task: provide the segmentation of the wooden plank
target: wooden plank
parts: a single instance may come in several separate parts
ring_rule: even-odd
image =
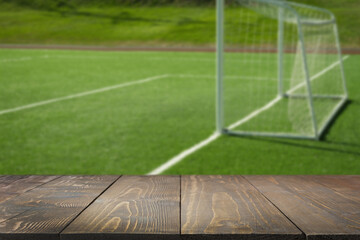
[[[106,239],[178,239],[180,232],[180,221],[179,217],[180,207],[180,176],[123,176],[115,183],[64,230],[61,235],[61,239],[65,240],[72,239],[103,239],[106,235]]]
[[[1,214],[0,219],[3,220],[0,224],[0,239],[59,239],[59,234],[73,219],[111,184],[119,177],[115,176],[63,176],[32,190],[4,202],[0,203],[0,210]]]
[[[26,175],[1,175],[0,178],[0,189],[2,189],[2,188],[7,186],[9,184],[13,182],[30,176]]]
[[[183,237],[187,237],[193,239],[275,239],[279,240],[284,239],[304,239],[304,235],[275,207],[257,190],[246,180],[240,176],[182,176],[181,187],[181,233]]]
[[[312,176],[313,180],[323,185],[336,191],[336,193],[343,195],[343,197],[348,198],[350,198],[355,201],[359,201],[360,203],[360,177],[359,175],[355,176],[347,175],[339,175],[335,176]]]
[[[39,176],[33,175],[35,176],[27,175],[11,175],[7,176],[1,176],[0,179],[0,203],[5,201],[11,198],[28,191],[37,187],[43,184],[55,179],[59,177],[60,176]]]
[[[360,202],[342,195],[318,182],[320,177],[304,176],[246,176],[247,179],[255,186],[286,215],[307,235],[307,239],[342,239],[346,240],[355,239],[359,239],[360,231]]]

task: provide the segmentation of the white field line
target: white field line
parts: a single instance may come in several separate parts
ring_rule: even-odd
[[[33,60],[33,57],[22,57],[20,58],[14,58],[4,59],[0,60],[1,63],[12,62],[28,61]]]
[[[234,123],[227,127],[231,130],[247,122],[253,118],[258,115],[262,112],[267,110],[273,106],[277,103],[282,99],[280,96],[278,96],[262,107],[254,111],[245,117]]]
[[[93,59],[97,60],[98,59],[117,59],[121,57],[120,55],[114,56],[94,56],[83,54],[85,55],[78,55],[80,56],[74,55],[46,55],[41,57],[44,58],[51,58],[68,59],[87,59],[85,60]]]
[[[34,60],[39,59],[48,59],[53,56],[47,55],[43,55],[39,56],[30,56],[32,57],[28,56],[25,57],[15,58],[1,59],[0,61],[1,63],[14,62],[18,62]]]
[[[179,154],[169,160],[157,168],[147,174],[148,175],[156,175],[160,174],[166,170],[173,166],[184,159],[184,158],[188,156],[207,145],[212,142],[216,140],[220,135],[219,133],[214,133],[206,139],[198,143],[190,148],[185,150]]]
[[[0,63],[14,62],[18,62],[34,60],[39,59],[54,59],[58,58],[73,59],[101,59],[108,58],[112,59],[115,57],[97,56],[87,56],[65,55],[43,55],[39,56],[35,56],[29,57],[30,56],[18,58],[12,58],[4,59],[0,60]]]
[[[147,174],[148,175],[156,175],[160,174],[181,161],[186,157],[207,145],[216,140],[220,135],[220,134],[216,132],[204,140],[198,143],[190,148],[183,151],[155,169]],[[228,129],[232,129],[250,120],[262,112],[268,109],[274,105],[281,100],[281,97],[277,97],[264,106],[256,110],[248,115],[242,119],[229,126]]]
[[[216,61],[215,56],[211,58],[201,58],[187,57],[183,57],[169,56],[167,57],[150,57],[145,59],[150,60],[161,61],[165,60],[170,61],[186,61],[207,62],[211,62],[215,63]],[[245,64],[250,63],[261,63],[261,61],[253,60],[244,60],[233,58],[235,59],[229,58],[225,58],[225,61],[230,62],[236,62]]]
[[[4,59],[0,60],[1,63],[12,62],[27,61],[37,59],[57,59],[55,58],[62,59],[85,59],[89,60],[106,59],[117,59],[122,58],[125,56],[123,55],[116,55],[110,56],[112,55],[106,56],[95,56],[89,55],[83,54],[85,55],[47,55],[28,57],[14,58]],[[182,61],[206,61],[215,62],[215,57],[213,58],[203,58],[181,57],[171,56],[165,57],[146,57],[141,59],[143,59],[151,61],[165,61],[163,60],[170,61],[168,60],[175,61],[173,60]],[[125,57],[130,57],[139,58],[139,56],[130,54]]]
[[[326,68],[316,74],[310,78],[310,81],[312,81],[317,78],[323,75],[330,70],[336,66],[340,64],[340,60],[339,60],[330,65]],[[306,85],[306,82],[303,82],[293,87],[291,90],[287,91],[287,94],[289,94],[293,93],[300,88]],[[342,61],[344,61],[349,58],[349,55],[347,55],[342,58]]]
[[[215,62],[215,57],[211,58],[198,58],[188,57],[190,58],[185,57],[167,56],[153,57],[149,57],[148,56],[141,58],[143,59],[153,61],[162,61],[166,60],[167,61],[171,60],[171,61],[175,60],[186,61],[207,61],[216,63]],[[95,58],[111,59],[124,57],[123,55],[103,56],[92,56],[82,55],[78,56],[74,55],[53,55],[48,57],[56,58],[60,58],[77,59],[97,59]],[[132,55],[132,53],[127,55],[126,56],[126,57],[130,57],[139,58],[139,56],[137,55]]]
[[[13,62],[17,62],[33,60],[38,59],[54,59],[58,58],[63,59],[86,59],[90,60],[105,59],[112,59],[123,58],[124,56],[129,57],[133,57],[138,58],[138,55],[133,55],[133,53],[139,53],[137,52],[131,52],[131,54],[125,52],[121,53],[114,55],[90,55],[86,54],[82,55],[52,55],[54,54],[47,55],[27,57],[16,58],[0,59],[0,63]],[[170,61],[168,60],[175,61],[194,61],[215,62],[215,57],[211,57],[207,58],[206,57],[196,58],[189,56],[190,57],[181,56],[183,57],[171,56],[166,56],[152,57],[147,56],[147,57],[141,59],[152,61],[165,61],[163,60]],[[260,63],[260,61],[252,60],[243,60],[235,58],[227,58],[226,61],[246,63]]]
[[[190,56],[188,57],[167,56],[151,57],[146,56],[141,59],[152,61],[193,61],[214,62],[215,64],[215,56],[210,58],[203,58],[205,57],[199,58],[195,58]],[[97,56],[79,55],[81,56],[73,55],[49,55],[46,57],[50,58],[79,59],[111,59],[122,58],[125,56],[120,54],[118,55],[101,56]],[[251,60],[247,60],[235,59],[227,58],[226,61],[246,63],[259,63],[262,61]],[[140,56],[134,55],[130,54],[126,55],[126,57],[133,57],[137,58]]]
[[[186,157],[190,155],[209,144],[221,136],[219,133],[215,133],[210,136],[204,140],[196,144],[190,148],[183,151],[155,169],[148,173],[147,175],[157,175],[162,173],[181,161]],[[262,107],[254,111],[245,117],[234,123],[229,126],[228,129],[233,129],[247,122],[258,115],[262,112],[267,110],[273,106],[282,99],[278,96]],[[341,62],[338,61],[311,77],[311,81],[312,81],[321,76],[333,68]],[[348,55],[342,59],[345,60],[349,57]],[[289,92],[294,90],[292,88]]]
[[[277,81],[277,79],[275,78],[268,78],[252,76],[232,76],[230,75],[223,78],[228,79],[238,79],[255,80],[266,81],[268,80],[273,81]],[[201,75],[183,74],[172,74],[171,76],[175,77],[186,78],[210,78],[215,80],[216,76],[206,75]]]
[[[191,57],[187,58],[188,57],[182,57],[170,56],[168,57],[151,57],[147,59],[150,60],[157,60],[161,61],[165,60],[170,61],[196,61],[196,62],[200,61],[211,62],[215,63],[216,60],[215,57],[211,58],[195,58]]]
[[[81,55],[80,56],[74,55],[42,55],[40,56],[35,56],[29,57],[29,56],[18,58],[14,58],[2,59],[1,58],[0,63],[14,62],[18,62],[34,60],[39,59],[57,59],[55,58],[62,59],[86,59],[90,60],[96,59],[94,60],[101,59],[114,59],[122,57],[118,55],[116,56],[101,56]]]
[[[124,55],[119,54],[117,55],[99,56],[89,55],[83,54],[85,55],[49,55],[35,56],[29,57],[29,56],[17,58],[0,59],[0,63],[28,61],[38,59],[83,59],[87,60],[108,59],[119,59],[124,58]],[[215,62],[215,57],[213,58],[193,58],[189,57],[189,58],[184,57],[168,56],[169,57],[163,56],[165,57],[146,57],[141,59],[143,59],[151,61],[162,61],[166,60],[167,61],[171,60],[171,61],[175,60],[182,61],[206,61]],[[139,58],[139,56],[137,55],[128,54],[126,57],[130,57]]]
[[[48,104],[62,101],[71,99],[78,98],[85,96],[99,93],[116,89],[144,83],[168,77],[170,75],[166,74],[165,75],[161,75],[147,78],[135,81],[123,83],[98,89],[93,90],[79,93],[62,97],[47,100],[26,105],[14,108],[2,110],[0,111],[0,115],[1,115],[22,110],[36,107]]]
[[[214,133],[204,140],[198,143],[190,148],[183,151],[160,166],[147,174],[148,175],[157,175],[162,173],[173,166],[181,161],[186,157],[209,144],[217,139],[220,135],[220,134],[216,132]],[[237,122],[229,126],[228,129],[232,129],[250,120],[262,112],[265,111],[270,108],[274,105],[281,100],[281,97],[277,97],[264,106],[256,110]]]

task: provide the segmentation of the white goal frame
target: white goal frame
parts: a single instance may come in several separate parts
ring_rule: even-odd
[[[305,82],[308,94],[298,97],[305,97],[309,99],[309,105],[312,122],[312,126],[314,134],[313,136],[288,133],[278,133],[243,131],[239,131],[233,130],[234,126],[224,126],[224,92],[223,88],[224,78],[224,14],[225,0],[216,0],[216,87],[216,130],[219,134],[223,134],[245,136],[258,136],[271,137],[294,138],[320,140],[336,116],[346,103],[348,99],[348,93],[346,84],[343,64],[343,60],[336,21],[334,14],[328,10],[303,4],[293,3],[289,4],[284,0],[247,0],[254,2],[270,4],[293,13],[296,19],[298,36],[306,80]],[[302,28],[303,25],[326,25],[331,23],[334,27],[337,56],[338,54],[338,63],[340,68],[344,94],[341,96],[324,95],[318,96],[313,94],[311,87],[311,78],[308,67],[307,56]],[[280,10],[278,18],[277,49],[278,73],[278,96],[262,108],[267,109],[271,107],[281,99],[286,97],[291,93],[291,89],[285,93],[283,89],[283,42],[284,32],[282,15]],[[314,110],[313,99],[317,97],[339,99],[339,102],[329,115],[325,123],[319,129]],[[327,21],[323,21],[315,22],[302,19],[300,15],[292,6],[298,6],[307,8],[324,13],[329,15],[331,19]],[[243,121],[247,121],[254,117],[250,113]],[[254,109],[254,113],[262,109]]]

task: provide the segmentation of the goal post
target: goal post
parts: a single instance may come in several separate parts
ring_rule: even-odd
[[[217,73],[216,124],[218,133],[237,135],[264,136],[315,139],[319,139],[347,100],[347,92],[340,45],[336,21],[335,17],[330,11],[316,7],[280,0],[217,0]]]
[[[217,21],[216,28],[216,44],[217,42],[216,49],[216,76],[217,80],[216,85],[216,129],[218,133],[222,133],[224,127],[223,118],[223,87],[222,89],[223,81],[223,67],[224,61],[223,63],[224,43],[224,0],[216,0],[216,17]]]

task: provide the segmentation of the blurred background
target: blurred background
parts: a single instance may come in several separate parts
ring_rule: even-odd
[[[215,37],[215,0],[210,0],[0,0],[0,17],[1,23],[0,44],[66,45],[124,47],[214,47]],[[356,49],[360,47],[360,20],[358,16],[360,7],[360,2],[356,0],[295,0],[294,2],[309,4],[331,10],[336,15],[340,29],[341,40],[343,48],[350,49]]]
[[[215,131],[215,61],[216,17],[215,0],[0,0],[0,174],[147,174],[183,152],[209,138]],[[360,0],[293,0],[300,3],[309,4],[332,11],[337,18],[342,47],[345,59],[344,63],[350,98],[346,106],[332,124],[321,141],[252,137],[238,137],[222,136],[211,141],[170,168],[164,169],[157,173],[174,174],[360,174],[360,54]],[[241,29],[236,25],[237,9],[226,15],[233,36],[242,41]],[[241,62],[248,59],[240,54],[234,56],[234,69],[241,70],[246,68]],[[268,20],[263,17],[254,18],[249,23],[274,29],[274,23],[260,25]],[[249,89],[261,88],[265,82],[255,81],[248,84]],[[265,74],[264,69],[256,68],[248,72]],[[228,0],[227,5],[235,4],[237,0]],[[273,65],[268,65],[266,71],[274,70]],[[276,54],[266,59],[276,61]],[[254,40],[265,39],[265,35]],[[273,30],[273,40],[277,36]]]

